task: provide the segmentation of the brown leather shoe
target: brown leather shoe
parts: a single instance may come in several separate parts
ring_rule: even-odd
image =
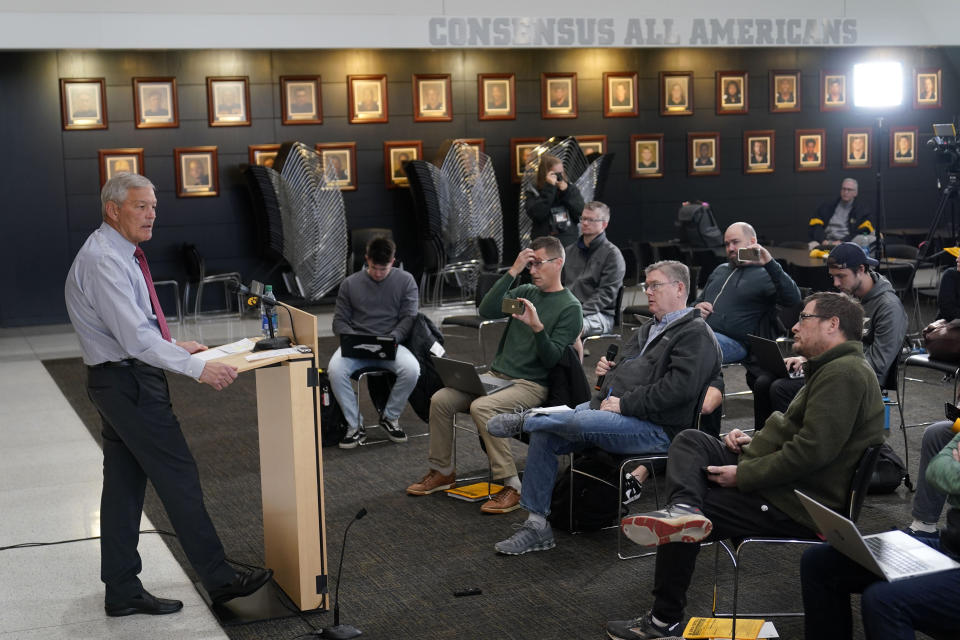
[[[482,505],[481,509],[482,513],[495,514],[507,513],[520,508],[520,493],[511,487],[507,486]]]
[[[448,475],[444,475],[432,468],[420,481],[407,487],[406,492],[411,495],[421,496],[431,494],[435,492],[451,488],[456,482],[455,472]]]

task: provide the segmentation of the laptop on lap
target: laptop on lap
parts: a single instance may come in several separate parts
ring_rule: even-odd
[[[442,357],[432,356],[433,363],[439,375],[445,386],[476,396],[486,396],[513,385],[513,381],[501,379],[494,376],[478,374],[473,364]]]
[[[863,536],[853,522],[799,491],[794,491],[819,530],[834,548],[869,570],[891,582],[952,569],[960,568],[959,564],[947,556],[900,530],[895,530]]]
[[[341,357],[360,359],[395,360],[397,349],[397,340],[391,336],[378,336],[359,334],[340,334]]]

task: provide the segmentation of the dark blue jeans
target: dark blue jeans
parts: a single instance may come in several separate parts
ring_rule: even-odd
[[[960,593],[960,569],[953,570],[892,582],[884,580],[828,545],[809,548],[801,559],[801,578],[805,617],[805,640],[847,640],[852,638],[852,619],[850,596],[854,593],[862,594],[861,611],[866,637],[871,640],[915,640],[915,629],[946,639],[960,637],[960,609],[957,604]],[[939,550],[939,540],[932,538],[919,539]]]

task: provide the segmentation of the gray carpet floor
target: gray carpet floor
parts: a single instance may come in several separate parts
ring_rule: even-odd
[[[523,511],[494,516],[481,515],[479,506],[439,495],[416,498],[405,495],[405,487],[426,473],[427,437],[413,437],[406,444],[380,443],[344,451],[335,447],[323,449],[328,541],[332,585],[344,528],[361,507],[370,513],[350,529],[341,594],[341,620],[360,627],[368,638],[494,639],[603,638],[605,620],[635,617],[651,607],[653,557],[622,561],[616,558],[616,530],[574,535],[556,531],[557,545],[553,550],[511,558],[495,554],[493,544],[513,533],[513,527],[526,517]],[[186,378],[169,375],[173,403],[200,468],[207,505],[231,559],[252,564],[263,564],[262,531],[254,377],[249,373],[219,394]],[[755,611],[800,610],[797,562],[799,551],[777,548],[755,550],[744,560],[739,609]],[[307,612],[302,616],[227,628],[233,639],[291,639],[332,623],[332,612]],[[931,384],[908,383],[907,423],[940,419],[951,388],[934,373],[911,370],[910,376],[924,378]],[[94,436],[99,439],[99,420],[84,391],[85,371],[79,359],[48,361],[44,363]],[[908,524],[911,494],[902,486],[895,494],[868,497],[859,523],[868,533]],[[689,616],[709,616],[713,597],[714,550],[702,551],[686,611]],[[752,427],[752,397],[732,396],[725,400],[723,430]],[[458,437],[459,473],[486,473],[486,461],[474,436]],[[447,334],[447,350],[453,358],[480,360],[475,333]],[[729,559],[719,558],[720,608],[730,609],[733,574]],[[161,505],[150,488],[145,509],[158,528],[171,528]],[[723,370],[729,393],[746,389],[743,368],[734,365]],[[802,619],[776,620],[781,638],[802,638]],[[427,426],[408,408],[400,421],[410,435],[427,433]],[[921,429],[908,429],[910,471],[915,477]],[[902,456],[904,443],[895,418],[889,442]],[[318,350],[324,363],[336,346],[332,339],[323,339]],[[653,491],[647,491],[632,511],[653,509]],[[193,575],[175,539],[166,542],[189,574]],[[596,343],[585,365],[588,372],[607,345]],[[482,595],[457,598],[452,592],[469,586],[481,589]],[[526,446],[516,441],[515,454],[522,466]],[[365,400],[367,423],[376,418]],[[374,428],[370,440],[383,437]],[[491,346],[498,337],[490,331]]]

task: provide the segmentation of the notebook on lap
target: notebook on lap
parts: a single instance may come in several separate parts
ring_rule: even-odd
[[[819,530],[834,548],[869,570],[891,582],[951,569],[960,568],[959,564],[952,559],[902,531],[896,530],[863,536],[853,522],[795,489],[796,494]]]
[[[494,376],[478,374],[473,364],[432,355],[434,365],[444,385],[472,395],[481,396],[489,395],[513,385],[513,381],[500,379]]]
[[[802,378],[803,374],[802,370],[795,372],[789,372],[786,367],[780,347],[777,341],[764,338],[753,335],[748,336],[750,351],[758,364],[765,370],[778,377]]]
[[[391,336],[378,336],[359,334],[340,334],[341,357],[360,359],[395,360],[397,349],[397,340]]]

